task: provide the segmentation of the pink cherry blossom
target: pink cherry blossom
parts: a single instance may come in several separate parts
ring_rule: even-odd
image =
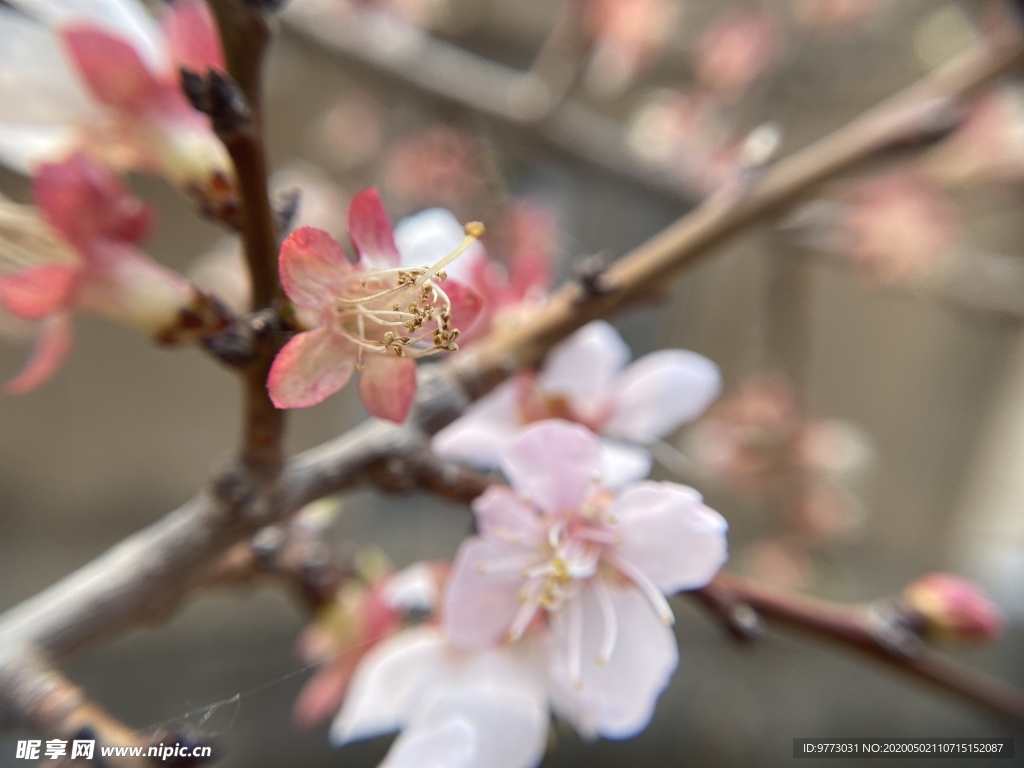
[[[211,129],[209,119],[191,106],[179,86],[179,66],[199,70],[225,68],[218,32],[205,0],[180,0],[166,7],[160,28],[137,0],[14,0],[12,9],[0,6],[0,64],[5,72],[0,87],[0,161],[27,174],[42,162],[55,160],[80,147],[117,168],[138,168],[162,174],[216,212],[234,206],[233,171],[226,151]]]
[[[446,276],[445,267],[475,242],[483,227],[469,224],[462,244],[431,267],[401,267],[390,221],[376,190],[370,189],[356,195],[349,206],[348,231],[360,259],[354,265],[347,260],[339,244],[328,233],[310,226],[297,229],[282,245],[279,271],[285,292],[299,310],[300,320],[310,329],[297,334],[279,353],[268,376],[270,396],[279,409],[314,406],[346,385],[357,368],[361,370],[359,389],[364,406],[375,416],[397,422],[404,421],[416,390],[416,358],[456,348],[461,326],[470,327],[480,309],[480,298],[473,290]]]
[[[781,33],[778,19],[768,11],[735,11],[724,16],[706,30],[696,44],[694,67],[697,81],[723,99],[733,100],[742,94],[750,84],[763,75],[775,62],[782,47]]]
[[[482,298],[482,311],[469,332],[460,335],[460,346],[464,346],[487,334],[496,326],[500,327],[516,323],[523,315],[544,302],[551,284],[551,262],[554,243],[554,221],[550,213],[539,205],[521,201],[513,207],[506,223],[509,256],[508,266],[491,259],[481,243],[475,244],[448,270],[449,274],[472,287]],[[420,212],[400,222],[395,234],[403,265],[420,264],[429,259],[430,255],[451,250],[459,245],[464,236],[463,229],[451,211],[441,208],[432,208]]]
[[[496,467],[503,448],[525,424],[554,417],[577,421],[603,436],[601,470],[603,481],[615,488],[649,473],[651,454],[641,446],[654,443],[702,413],[721,389],[718,368],[707,358],[686,350],[665,350],[652,353],[627,366],[631,351],[612,326],[602,320],[585,326],[555,348],[537,374],[520,374],[471,406],[464,416],[435,435],[432,446],[438,454],[482,468]]]
[[[104,168],[82,154],[75,154],[63,162],[41,165],[34,179],[36,204],[55,235],[59,236],[66,249],[51,254],[55,260],[17,264],[0,277],[0,305],[21,319],[40,321],[40,336],[33,356],[19,375],[7,385],[8,391],[19,394],[31,390],[50,377],[66,356],[71,344],[71,314],[85,309],[154,335],[162,342],[172,342],[196,335],[222,322],[215,308],[183,278],[148,259],[137,247],[147,236],[153,221],[152,211],[128,193],[124,186]]]
[[[618,495],[596,480],[601,462],[601,443],[586,427],[551,419],[525,428],[503,451],[501,466],[512,487],[493,486],[473,503],[480,534],[465,541],[457,554],[444,604],[443,624],[453,646],[476,651],[520,640],[537,624],[550,626],[549,670],[554,703],[585,733],[625,738],[642,729],[650,719],[655,700],[677,665],[676,641],[668,627],[674,618],[664,595],[705,586],[726,559],[725,520],[704,505],[697,491],[677,484],[644,482],[630,486]]]
[[[607,96],[616,96],[622,93],[640,76],[656,63],[672,33],[679,11],[679,3],[669,0],[589,0],[585,19],[593,42],[593,52],[586,76],[587,85],[596,93]]]

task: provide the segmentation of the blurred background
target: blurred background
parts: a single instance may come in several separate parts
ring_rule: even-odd
[[[656,476],[693,483],[730,522],[731,568],[767,582],[850,603],[896,593],[922,572],[947,569],[979,580],[1003,609],[1009,624],[999,644],[957,653],[966,662],[1024,686],[1024,268],[1020,211],[1024,173],[1024,88],[1012,77],[951,116],[949,137],[925,149],[836,180],[781,219],[741,235],[648,303],[612,319],[638,356],[666,346],[694,349],[721,365],[726,390],[705,418],[658,446]],[[986,32],[1014,22],[1008,4],[902,0],[564,0],[292,0],[269,59],[267,120],[276,187],[303,189],[299,219],[343,235],[347,198],[366,185],[378,185],[395,220],[436,205],[487,223],[489,256],[510,266],[527,246],[550,255],[557,281],[571,275],[580,256],[622,254],[658,231],[712,191],[739,184],[772,156],[798,149],[971,46]],[[230,457],[239,427],[236,382],[195,350],[164,350],[108,322],[82,317],[72,358],[53,381],[26,398],[0,397],[0,608],[17,604],[190,497]],[[1024,736],[964,704],[823,646],[773,634],[754,647],[736,647],[707,616],[677,601],[681,663],[649,729],[631,742],[586,744],[557,724],[545,766],[788,766],[794,737]],[[203,595],[163,627],[140,630],[70,663],[68,674],[111,712],[137,727],[191,725],[215,734],[228,766],[373,766],[384,756],[387,738],[332,751],[323,727],[303,734],[290,725],[292,702],[311,672],[295,654],[295,638],[309,619],[282,591],[269,588]],[[396,565],[450,557],[471,524],[466,509],[423,496],[396,497],[364,492],[345,496],[332,537],[345,553],[376,543]],[[158,181],[138,177],[134,189],[160,208],[161,226],[148,251],[233,301],[246,300],[234,244]],[[366,417],[351,387],[291,420],[290,448],[302,450],[332,437]],[[27,350],[11,343],[0,348],[0,377],[13,376]],[[29,194],[26,180],[4,173],[0,191],[23,201]],[[6,336],[30,340],[32,331],[3,319]],[[13,763],[13,736],[0,739],[0,764]]]

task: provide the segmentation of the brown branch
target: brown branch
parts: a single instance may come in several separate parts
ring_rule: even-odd
[[[844,606],[761,586],[727,573],[719,573],[708,587],[690,594],[715,615],[727,621],[727,627],[734,633],[733,618],[737,613],[762,617],[769,622],[843,647],[874,659],[904,674],[969,701],[995,714],[1024,723],[1024,692],[978,671],[960,665],[924,646],[923,642],[884,615],[880,615],[869,606]]]
[[[95,740],[94,759],[99,759],[99,746],[148,747],[156,742],[138,733],[112,717],[97,705],[87,699],[85,693],[37,655],[23,655],[14,663],[0,665],[0,683],[7,692],[7,698],[17,709],[23,722],[34,731],[46,734],[47,738],[66,741],[66,759],[72,755],[72,742],[76,740]],[[146,757],[121,757],[104,759],[104,763],[123,768],[148,768],[160,762]]]
[[[241,201],[241,232],[246,263],[250,277],[254,311],[269,308],[282,294],[277,271],[278,241],[275,219],[267,187],[268,172],[262,130],[262,65],[269,37],[268,23],[263,13],[244,0],[214,0],[213,6],[221,33],[231,82],[212,72],[208,80],[214,104],[228,112],[227,119],[213,111],[213,120],[234,164]],[[241,462],[258,484],[270,486],[276,479],[283,465],[284,414],[275,408],[267,393],[266,381],[270,366],[281,345],[275,331],[276,313],[264,327],[264,333],[257,335],[253,358],[243,370],[244,402]],[[230,92],[236,82],[240,98]]]
[[[0,665],[35,650],[57,658],[143,622],[165,616],[187,592],[202,584],[211,562],[264,525],[279,521],[310,501],[366,481],[369,470],[380,462],[414,457],[425,449],[425,438],[456,418],[470,401],[521,367],[538,361],[549,348],[584,323],[617,310],[655,286],[659,286],[725,240],[793,202],[819,182],[890,147],[895,140],[917,130],[947,103],[993,78],[1020,58],[1022,49],[1019,39],[1002,45],[978,48],[894,99],[764,173],[747,186],[711,200],[611,266],[603,276],[601,292],[587,292],[578,284],[565,287],[520,326],[492,336],[448,362],[425,370],[410,421],[403,427],[370,422],[289,462],[281,478],[279,503],[273,503],[266,490],[238,475],[225,475],[212,492],[205,492],[155,524],[135,534],[88,565],[33,598],[0,615]],[[0,694],[11,705],[10,691],[0,687]]]

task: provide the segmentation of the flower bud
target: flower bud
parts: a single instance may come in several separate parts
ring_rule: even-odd
[[[919,623],[924,637],[953,643],[984,642],[996,638],[1002,630],[1003,618],[998,608],[984,593],[978,585],[966,579],[951,574],[936,572],[921,577],[906,587],[902,594],[904,604],[912,613],[912,619]]]

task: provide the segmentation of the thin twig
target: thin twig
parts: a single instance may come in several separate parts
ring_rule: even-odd
[[[871,657],[904,674],[974,703],[991,712],[1024,724],[1024,692],[976,670],[962,666],[926,647],[915,638],[902,635],[900,630],[867,606],[844,606],[761,586],[727,573],[720,573],[709,586],[691,594],[717,617],[726,619],[738,610],[745,608],[766,620],[771,625],[776,624]]]

